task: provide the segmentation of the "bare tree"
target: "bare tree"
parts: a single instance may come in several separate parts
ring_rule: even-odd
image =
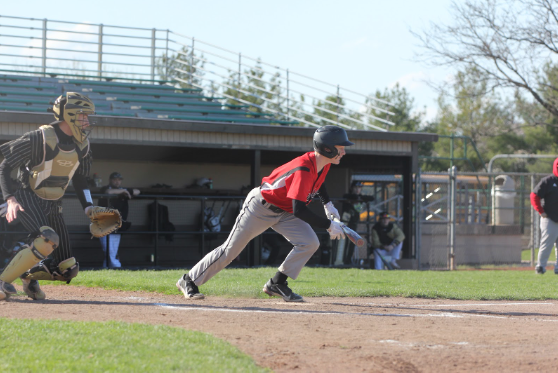
[[[438,66],[453,66],[462,70],[471,65],[485,74],[480,74],[488,90],[499,88],[513,88],[529,94],[549,112],[558,118],[558,88],[557,69],[555,63],[558,57],[558,0],[517,0],[513,1],[487,0],[466,0],[462,2],[453,1],[451,11],[455,21],[450,25],[430,24],[426,30],[412,33],[421,41],[422,51],[418,58]]]

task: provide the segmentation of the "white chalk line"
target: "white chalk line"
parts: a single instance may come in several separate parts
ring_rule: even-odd
[[[163,303],[154,303],[154,305],[159,307],[184,311],[224,312],[237,313],[263,313],[286,314],[300,314],[323,315],[356,316],[394,317],[422,317],[433,318],[437,317],[444,318],[457,318],[478,317],[513,320],[530,320],[543,321],[558,322],[558,320],[552,320],[536,318],[521,318],[505,316],[462,313],[452,313],[448,312],[421,314],[378,313],[337,312],[332,312],[304,310],[295,311],[289,310],[265,310],[245,309],[198,307],[193,307],[186,305],[174,305]]]
[[[459,304],[429,304],[403,305],[406,307],[460,307],[483,306],[507,306],[530,305],[556,305],[556,303],[548,302],[516,302],[514,303],[481,303]],[[401,304],[392,304],[370,303],[366,303],[363,305],[370,305],[379,307],[386,306],[401,306]]]
[[[154,305],[163,308],[180,310],[185,311],[196,311],[219,312],[244,313],[266,313],[289,314],[336,315],[359,316],[376,316],[399,317],[451,317],[460,318],[465,316],[451,314],[453,313],[427,314],[405,314],[383,313],[366,313],[344,312],[331,312],[323,311],[299,310],[295,311],[289,310],[265,310],[243,309],[220,308],[198,307],[193,307],[186,305],[174,305],[162,303],[154,303]]]
[[[433,305],[427,305],[423,304],[419,305],[408,305],[408,307],[459,307],[482,306],[506,306],[529,305],[555,305],[555,303],[545,302],[527,303],[523,303],[517,302],[519,303],[493,303],[463,304],[455,304]]]
[[[403,342],[395,340],[377,340],[378,343],[394,345],[396,346],[410,348],[418,347],[423,348],[432,349],[449,348],[457,346],[460,347],[466,346],[467,347],[483,347],[481,346],[477,346],[465,341],[457,342],[450,342],[446,344],[440,344],[421,342]]]

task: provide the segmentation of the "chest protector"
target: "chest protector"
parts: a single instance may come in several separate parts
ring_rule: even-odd
[[[29,184],[31,188],[40,198],[48,200],[57,200],[63,196],[68,185],[79,165],[81,160],[87,153],[89,149],[89,140],[81,144],[76,142],[69,144],[60,144],[54,128],[50,125],[45,125],[40,127],[43,135],[43,159],[42,163],[32,168],[29,174]]]

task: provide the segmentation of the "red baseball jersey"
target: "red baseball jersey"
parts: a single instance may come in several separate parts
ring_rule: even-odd
[[[280,208],[285,211],[292,213],[292,199],[303,201],[309,204],[318,192],[329,170],[331,164],[326,164],[318,178],[318,174],[315,153],[309,152],[277,168],[267,177],[262,178],[261,193],[263,197],[267,202]]]

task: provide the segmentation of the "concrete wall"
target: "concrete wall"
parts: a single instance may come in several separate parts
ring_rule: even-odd
[[[116,161],[94,160],[91,173],[91,177],[95,172],[102,180],[102,184],[106,186],[110,174],[116,171],[121,173],[124,178],[122,186],[126,187],[147,188],[157,183],[171,185],[175,188],[184,188],[193,183],[197,179],[204,177],[213,178],[213,187],[216,189],[239,189],[244,185],[250,184],[250,166],[246,165],[238,165],[230,164],[224,165],[208,163],[173,163],[151,162]]]
[[[503,264],[521,264],[521,252],[524,248],[522,242],[522,236],[519,226],[497,227],[494,233],[492,233],[492,226],[482,225],[457,225],[456,230],[455,264],[460,265]],[[421,240],[421,268],[443,268],[447,266],[448,251],[447,224],[423,224]]]

